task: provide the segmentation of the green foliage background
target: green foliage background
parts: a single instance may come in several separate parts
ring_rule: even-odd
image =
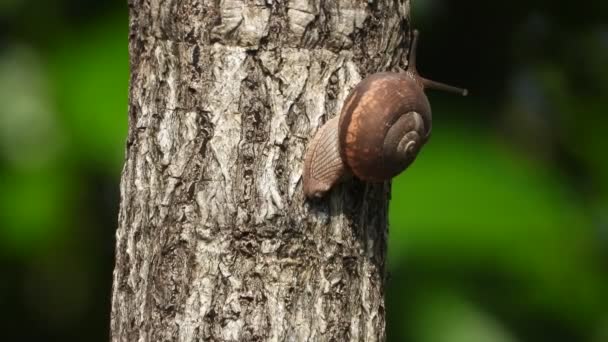
[[[450,342],[485,341],[608,341],[608,160],[606,131],[608,127],[608,4],[601,0],[574,7],[570,2],[517,0],[508,2],[416,0],[413,8],[415,26],[421,30],[420,68],[427,77],[469,87],[473,95],[467,98],[431,93],[435,119],[433,136],[412,167],[394,181],[390,217],[388,328],[390,341]],[[128,85],[127,10],[125,1],[31,0],[7,0],[0,3],[0,265],[4,271],[0,284],[1,322],[9,322],[3,332],[10,340],[106,341],[108,337],[111,276],[118,201],[118,183],[124,155]]]

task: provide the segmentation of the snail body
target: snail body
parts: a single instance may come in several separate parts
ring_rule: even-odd
[[[422,78],[416,70],[416,50],[418,39],[418,32],[414,31],[408,70],[404,72],[380,72],[367,77],[354,88],[345,100],[340,116],[332,118],[320,128],[312,140],[306,153],[303,174],[303,189],[306,197],[320,197],[348,173],[362,180],[375,182],[388,180],[405,170],[415,159],[420,149],[429,139],[432,126],[432,118],[430,104],[424,92],[424,88],[432,88],[455,92],[466,95],[468,91]]]

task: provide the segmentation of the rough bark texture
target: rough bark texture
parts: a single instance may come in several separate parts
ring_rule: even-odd
[[[369,73],[404,66],[409,34],[409,2],[404,0],[281,0],[130,0],[130,98],[127,155],[123,173],[112,303],[111,335],[113,341],[374,341],[385,339],[384,284],[389,184],[366,184],[353,179],[333,190],[328,197],[315,203],[304,200],[301,183],[303,157],[307,143],[322,123],[338,113],[350,89]]]

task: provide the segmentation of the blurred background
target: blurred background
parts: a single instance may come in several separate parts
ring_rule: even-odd
[[[434,115],[433,137],[410,169],[394,181],[390,220],[388,315],[389,340],[422,342],[517,341],[608,341],[608,151],[608,1],[587,1],[578,5],[563,1],[414,0],[413,23],[422,32],[418,67],[427,78],[468,87],[472,95],[466,98],[440,93],[430,94]],[[124,154],[128,86],[127,1],[60,0],[0,0],[0,266],[0,321],[7,341],[108,341],[114,234],[117,222],[118,185]]]

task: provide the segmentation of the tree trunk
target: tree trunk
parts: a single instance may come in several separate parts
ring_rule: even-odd
[[[304,199],[301,182],[303,158],[308,141],[321,124],[338,113],[350,89],[368,74],[404,65],[409,35],[409,1],[403,0],[288,0],[183,0],[179,1],[130,0],[130,65],[131,69],[127,155],[122,177],[112,304],[111,332],[113,341],[378,341],[385,340],[384,286],[389,184],[367,184],[353,179],[337,187],[323,200],[311,202]]]

